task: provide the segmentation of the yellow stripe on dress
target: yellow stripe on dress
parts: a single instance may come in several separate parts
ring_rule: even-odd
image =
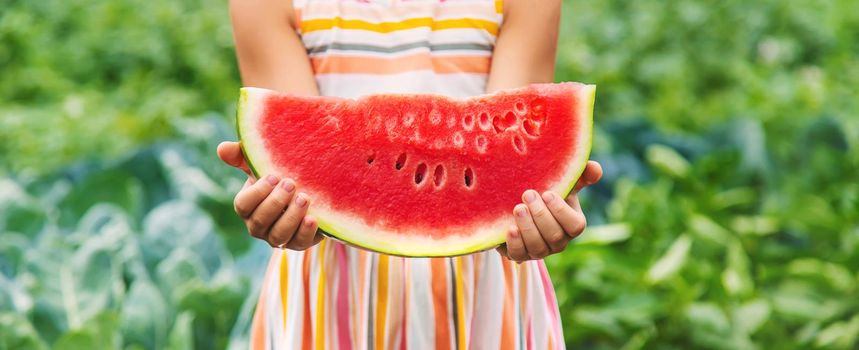
[[[282,305],[282,312],[284,331],[287,326],[287,311],[288,289],[288,281],[289,277],[288,264],[288,253],[282,249],[279,253],[281,258],[279,271],[280,281],[280,297]]]
[[[327,250],[326,247],[327,240],[322,240],[317,251],[319,272],[317,291],[316,309],[315,344],[316,349],[325,349],[324,327],[325,307],[324,307],[326,275],[324,257]]]
[[[481,29],[493,35],[497,35],[498,31],[498,24],[495,22],[481,19],[467,18],[436,20],[430,17],[412,18],[397,22],[381,22],[375,23],[362,20],[352,19],[346,19],[339,17],[305,20],[300,25],[302,33],[307,33],[315,31],[328,30],[334,28],[360,30],[370,31],[380,33],[388,33],[396,31],[427,27],[433,30],[456,29]]]
[[[387,311],[388,283],[388,262],[389,256],[382,254],[378,258],[378,272],[377,305],[376,320],[374,338],[375,344],[375,348],[380,350],[385,348],[385,338],[384,336]]]
[[[466,349],[465,320],[464,298],[462,266],[462,257],[455,257],[455,266],[456,270],[455,274],[456,278],[455,282],[456,294],[457,316],[456,324],[458,337],[457,349]]]

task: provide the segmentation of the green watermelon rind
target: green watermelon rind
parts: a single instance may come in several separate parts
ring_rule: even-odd
[[[239,99],[237,106],[236,125],[236,129],[239,141],[241,151],[246,161],[247,166],[254,176],[254,178],[259,179],[260,177],[260,172],[257,170],[244,146],[244,142],[242,142],[242,135],[241,122],[243,119],[243,115],[242,111],[244,110],[243,106],[247,103],[247,92],[245,89],[241,89]]]
[[[458,245],[439,250],[430,250],[424,249],[418,244],[410,247],[362,242],[361,237],[354,237],[345,230],[340,230],[323,215],[315,215],[319,229],[324,235],[353,246],[395,256],[412,257],[447,257],[471,254],[494,248],[506,242],[507,228],[501,229],[482,240],[473,240],[474,244]],[[595,95],[595,85],[582,85],[583,91],[576,92],[580,97],[579,101],[588,101],[577,105],[579,109],[578,114],[583,123],[579,129],[576,147],[577,151],[570,163],[573,163],[571,180],[561,188],[552,188],[563,197],[570,195],[587,164],[592,146],[593,110]],[[236,124],[237,132],[241,149],[250,170],[257,179],[267,172],[266,161],[258,159],[252,155],[261,153],[253,152],[254,146],[265,148],[261,145],[253,145],[253,141],[243,138],[243,123],[246,119],[245,113],[248,109],[248,92],[255,88],[241,88],[237,111]],[[312,205],[307,214],[314,215]]]
[[[561,193],[565,197],[569,195],[573,190],[578,180],[581,176],[586,168],[592,148],[593,138],[593,109],[594,109],[596,86],[594,85],[584,85],[586,89],[590,90],[590,95],[588,99],[588,103],[580,107],[579,113],[585,112],[581,115],[583,119],[586,117],[586,125],[582,125],[582,127],[587,127],[587,130],[582,131],[579,136],[583,136],[586,132],[587,140],[584,150],[582,148],[583,161],[580,161],[579,167],[574,178]]]

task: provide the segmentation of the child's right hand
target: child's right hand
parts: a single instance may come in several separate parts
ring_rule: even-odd
[[[291,179],[279,179],[273,175],[269,175],[260,180],[255,179],[248,168],[238,142],[227,141],[218,145],[217,151],[219,158],[227,164],[240,169],[249,175],[244,186],[237,194],[234,200],[234,208],[236,212],[243,220],[251,236],[266,241],[273,247],[297,250],[304,250],[318,243],[324,236],[317,232],[317,220],[310,215],[306,215],[310,202],[308,195],[302,192],[297,192],[295,182]]]

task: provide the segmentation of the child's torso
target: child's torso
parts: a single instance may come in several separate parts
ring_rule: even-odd
[[[262,287],[251,330],[250,349],[421,349],[562,349],[564,345],[557,303],[546,268],[541,260],[516,264],[493,250],[453,258],[411,259],[382,255],[346,246],[334,240],[327,239],[305,251],[274,250]],[[436,93],[462,97],[484,93],[496,38],[502,19],[501,0],[294,0],[296,25],[309,55],[321,95],[352,97],[373,93]]]
[[[306,48],[322,95],[349,97],[385,92],[406,93],[410,92],[435,93],[456,96],[469,96],[484,93],[496,37],[502,20],[501,0],[455,0],[451,1],[419,0],[293,0],[297,29]]]

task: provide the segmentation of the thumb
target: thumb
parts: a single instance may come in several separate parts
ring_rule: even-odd
[[[573,194],[588,186],[595,184],[602,178],[603,172],[601,165],[595,161],[588,161],[584,170],[582,174],[574,187]]]
[[[218,157],[225,163],[229,165],[240,169],[249,175],[251,175],[239,143],[231,141],[226,141],[218,144],[217,151]]]

